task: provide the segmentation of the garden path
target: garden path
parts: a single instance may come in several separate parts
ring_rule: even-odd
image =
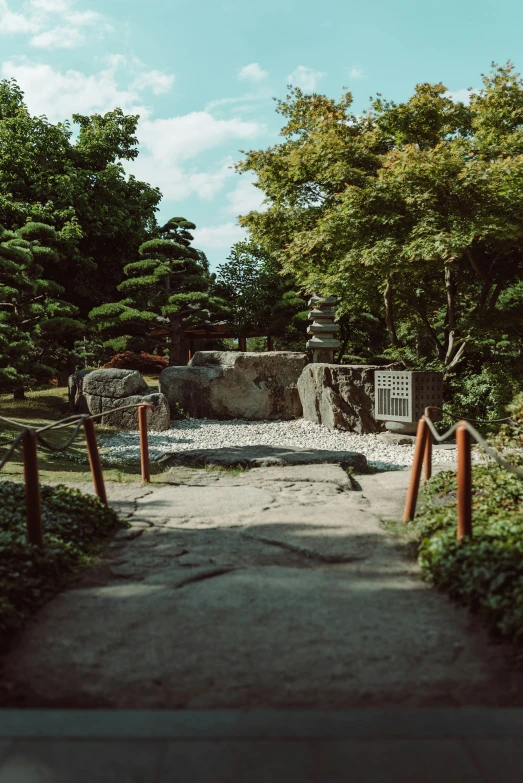
[[[239,474],[174,467],[161,485],[109,484],[109,500],[132,524],[108,544],[99,560],[79,581],[48,603],[28,625],[5,658],[1,693],[4,706],[42,707],[179,708],[453,706],[466,705],[504,706],[523,705],[523,675],[510,666],[510,647],[490,640],[477,618],[422,582],[415,562],[383,526],[382,519],[400,518],[408,479],[406,470],[357,477],[356,490],[338,465],[259,468]]]

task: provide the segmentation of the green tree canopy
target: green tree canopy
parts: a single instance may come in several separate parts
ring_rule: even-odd
[[[225,263],[219,266],[216,281],[216,292],[229,303],[228,321],[235,327],[238,335],[264,334],[271,337],[277,337],[284,343],[291,343],[297,340],[306,341],[307,304],[292,275],[280,273],[277,261],[254,242],[244,241],[235,244]]]
[[[179,365],[185,363],[185,354],[183,330],[189,326],[207,320],[215,314],[224,310],[227,304],[210,292],[211,284],[207,260],[202,252],[190,246],[194,236],[189,232],[197,226],[181,217],[174,217],[157,230],[154,237],[141,245],[139,251],[141,258],[126,265],[124,271],[127,277],[117,288],[125,296],[120,301],[99,306],[91,311],[90,316],[96,324],[98,330],[108,337],[105,344],[115,349],[149,350],[159,345],[168,349],[170,364]]]
[[[254,172],[266,197],[266,211],[252,212],[240,219],[256,243],[275,257],[304,288],[340,296],[343,312],[376,316],[388,333],[390,357],[455,372],[463,361],[481,363],[504,355],[520,359],[522,338],[523,216],[521,197],[523,182],[523,83],[510,62],[483,77],[483,88],[470,96],[470,104],[451,101],[443,84],[418,84],[412,97],[402,104],[385,101],[379,94],[360,117],[351,112],[352,96],[347,92],[339,102],[318,94],[307,95],[294,88],[276,109],[285,119],[282,142],[266,150],[248,152],[238,166],[240,172]]]
[[[0,225],[0,388],[13,391],[18,398],[23,398],[25,387],[36,382],[51,378],[57,370],[53,363],[53,351],[67,333],[73,338],[82,328],[82,323],[74,318],[77,308],[63,299],[63,288],[55,282],[45,278],[43,272],[45,261],[54,260],[57,254],[53,246],[59,242],[55,229],[45,224],[29,222],[17,231],[8,231]]]
[[[155,214],[161,195],[158,189],[125,174],[121,161],[134,159],[138,154],[135,132],[139,116],[127,116],[118,108],[103,115],[72,115],[79,129],[75,140],[68,122],[53,124],[44,117],[32,117],[25,104],[22,91],[14,80],[2,80],[0,84],[0,223],[8,229],[16,230],[25,224],[27,219],[52,225],[60,232],[61,244],[57,249],[58,257],[44,262],[45,275],[66,288],[72,302],[79,306],[80,316],[86,316],[93,305],[114,299],[117,285],[122,280],[122,268],[135,257],[139,247],[156,226]]]

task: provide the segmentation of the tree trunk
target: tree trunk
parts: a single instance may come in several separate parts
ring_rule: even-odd
[[[398,338],[396,333],[394,320],[392,294],[392,285],[390,280],[388,279],[384,293],[384,297],[386,320],[387,327],[392,345],[395,347],[401,347],[401,343]]]
[[[19,386],[14,389],[13,394],[13,398],[16,402],[17,401],[25,400],[25,391],[23,386]]]
[[[183,338],[180,319],[176,318],[170,318],[170,332],[169,355],[169,364],[172,366],[181,366],[186,364],[186,358],[183,352]]]

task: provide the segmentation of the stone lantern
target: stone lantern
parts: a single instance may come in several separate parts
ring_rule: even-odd
[[[312,309],[308,317],[311,322],[307,331],[310,337],[306,346],[312,350],[313,358],[313,363],[334,363],[334,351],[340,347],[340,341],[335,337],[340,327],[334,323],[335,312],[334,308],[337,303],[337,298],[333,296],[324,298],[313,295],[308,302]]]

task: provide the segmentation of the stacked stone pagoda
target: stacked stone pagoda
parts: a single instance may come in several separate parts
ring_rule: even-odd
[[[338,304],[336,297],[323,298],[313,294],[308,304],[312,308],[308,317],[311,322],[307,331],[310,338],[307,343],[307,347],[311,349],[313,354],[313,363],[334,363],[334,351],[340,347],[340,341],[335,337],[340,327],[334,323],[335,313],[334,307]]]

